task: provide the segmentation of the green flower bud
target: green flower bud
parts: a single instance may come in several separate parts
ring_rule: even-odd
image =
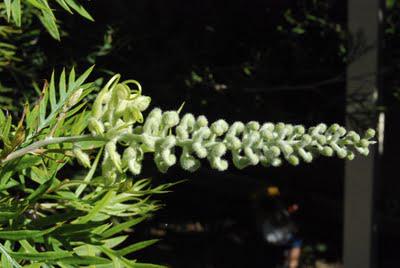
[[[340,127],[337,132],[340,137],[344,136],[346,133],[346,129],[342,127]]]
[[[74,146],[73,151],[73,152],[75,156],[78,160],[84,167],[89,168],[91,167],[90,158],[89,160],[89,155],[83,152],[80,147]]]
[[[172,166],[176,163],[176,159],[175,155],[171,154],[170,150],[163,150],[161,153],[161,158],[164,163],[168,166]]]
[[[358,146],[365,148],[367,148],[369,145],[369,141],[366,139],[361,139],[358,144]]]
[[[271,164],[272,166],[277,167],[281,166],[282,164],[282,160],[279,158],[274,158],[273,160],[272,158]]]
[[[114,90],[116,97],[120,100],[125,100],[129,97],[130,93],[130,88],[123,84],[118,84],[114,87],[113,91]]]
[[[360,140],[360,134],[359,136],[356,132],[352,131],[350,131],[347,133],[347,137],[354,143],[358,143]]]
[[[88,120],[88,127],[94,137],[95,136],[102,135],[105,131],[105,129],[103,123],[97,119],[93,117],[90,117]]]
[[[233,163],[238,169],[242,169],[246,167],[250,164],[248,159],[247,157],[243,157],[236,153],[233,153],[232,156]]]
[[[269,152],[270,153],[272,158],[274,158],[279,157],[279,156],[281,152],[282,151],[278,148],[280,147],[275,146],[271,146]]]
[[[69,99],[66,105],[67,109],[66,107],[67,110],[71,107],[78,103],[79,99],[81,96],[83,92],[83,88],[81,88],[77,89],[74,93],[73,92]]]
[[[116,145],[114,142],[110,141],[105,145],[105,149],[113,163],[114,163],[116,169],[121,173],[122,173],[121,163],[121,159],[120,155],[117,151]]]
[[[286,134],[287,134],[287,130],[285,124],[280,122],[281,123],[276,124],[275,126],[275,130],[279,137],[281,139],[285,138]]]
[[[287,142],[281,141],[279,141],[279,147],[284,155],[287,156],[291,155],[292,154],[294,150],[293,150],[292,146],[290,146]]]
[[[208,153],[206,149],[204,148],[200,142],[195,142],[192,144],[192,148],[195,153],[196,153],[197,157],[202,158],[203,158],[207,157],[207,153]]]
[[[200,161],[196,159],[187,152],[187,150],[184,150],[180,158],[180,164],[184,170],[189,170],[187,171],[193,172],[197,170],[200,166]]]
[[[328,146],[324,146],[322,151],[321,152],[322,155],[329,157],[333,156],[333,152],[332,148]]]
[[[305,132],[305,128],[303,126],[299,125],[297,126],[295,126],[294,129],[294,134],[298,136],[303,135]]]
[[[133,106],[137,109],[142,112],[146,110],[150,104],[151,102],[151,98],[147,96],[138,96],[131,101]]]
[[[234,122],[230,127],[226,135],[229,136],[236,136],[240,134],[244,131],[245,127],[243,123],[241,122]]]
[[[290,164],[294,166],[300,165],[299,164],[300,162],[298,157],[294,155],[290,155],[287,159]]]
[[[224,134],[228,129],[229,126],[225,120],[219,120],[213,123],[212,123],[210,128],[212,132],[218,136],[220,136]]]
[[[260,130],[262,131],[263,130],[267,130],[272,132],[273,130],[274,132],[275,126],[273,123],[267,122],[269,123],[264,123],[261,128]]]
[[[349,151],[347,155],[347,159],[351,161],[352,160],[355,158],[355,154],[353,152]]]
[[[167,111],[166,113],[165,111],[162,117],[162,121],[164,125],[168,128],[174,127],[174,126],[178,125],[179,121],[179,116],[177,112],[175,111]]]
[[[156,136],[159,131],[160,121],[156,118],[148,118],[145,123],[143,127],[143,132],[149,135],[153,135]]]
[[[368,148],[364,148],[356,147],[355,149],[362,155],[367,156],[369,154],[369,150]]]
[[[176,132],[177,136],[181,139],[187,139],[189,138],[189,134],[186,128],[187,127],[185,127],[181,125],[179,125],[178,127],[177,125]]]
[[[304,134],[300,142],[299,141],[299,146],[302,147],[308,146],[312,141],[312,137],[310,135],[306,134]]]
[[[141,172],[142,165],[140,163],[133,160],[132,160],[128,162],[128,167],[131,173],[135,175],[139,175]]]
[[[110,185],[114,183],[116,181],[117,177],[117,172],[115,166],[112,161],[108,156],[108,154],[105,154],[105,155],[102,166],[102,175],[104,179],[104,181],[106,185]]]
[[[246,124],[246,128],[248,128],[250,130],[255,131],[259,130],[260,126],[261,125],[257,122],[255,121],[251,121]]]
[[[244,153],[247,158],[248,158],[249,164],[253,165],[257,165],[259,162],[259,158],[254,152],[251,148],[247,147],[245,148],[244,149]]]
[[[237,150],[241,148],[242,144],[240,140],[236,137],[232,135],[228,135],[230,136],[226,136],[225,141],[226,139],[227,147],[231,150]]]
[[[342,159],[346,157],[347,155],[347,151],[344,149],[340,147],[335,143],[331,143],[331,146],[333,150],[335,150],[336,153],[338,157]]]
[[[208,125],[208,121],[206,117],[202,115],[198,117],[196,123],[197,127],[199,128],[206,127]]]
[[[101,90],[93,104],[92,109],[92,114],[96,119],[100,119],[103,114],[105,110],[105,107],[102,106],[106,103],[109,98],[109,94],[107,90],[103,89],[104,90]]]
[[[332,124],[328,129],[327,132],[331,133],[329,134],[333,134],[335,133],[339,130],[340,126],[341,125],[334,123],[336,124]]]
[[[270,130],[264,129],[260,131],[261,135],[262,138],[266,140],[272,140],[274,136],[273,137],[273,133]]]
[[[218,170],[219,171],[223,171],[227,169],[228,167],[228,162],[225,160],[223,160],[219,158],[212,158],[210,162],[211,163],[211,167]]]
[[[297,153],[298,153],[300,157],[302,157],[303,160],[308,163],[312,162],[313,158],[312,154],[310,152],[306,152],[303,148],[299,148],[297,151]]]
[[[365,134],[364,138],[368,140],[374,137],[375,137],[376,133],[374,129],[368,129],[365,133]]]
[[[323,135],[319,135],[318,133],[315,137],[317,141],[320,145],[322,145],[326,144],[327,140],[325,136]]]
[[[219,157],[223,156],[226,152],[226,146],[222,143],[217,143],[217,144],[213,146],[210,153],[211,153],[211,157]]]

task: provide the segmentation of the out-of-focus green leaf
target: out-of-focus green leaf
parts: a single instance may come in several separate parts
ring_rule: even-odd
[[[97,202],[93,209],[89,211],[90,212],[86,215],[77,220],[76,223],[85,223],[91,220],[105,207],[106,207],[111,200],[115,195],[116,194],[114,190],[111,190],[107,192],[101,200]]]
[[[113,262],[110,260],[105,258],[93,256],[73,256],[69,257],[66,257],[59,260],[57,260],[63,264],[76,265],[93,265],[106,264],[110,264]]]
[[[34,253],[13,252],[9,252],[10,256],[17,260],[21,260],[40,261],[45,261],[48,263],[66,258],[71,257],[72,253],[64,251],[46,251],[48,252]]]
[[[77,3],[76,1],[72,0],[64,0],[69,6],[77,12],[83,17],[89,20],[94,21],[94,20],[90,14],[85,10],[83,6]]]
[[[12,258],[8,252],[7,248],[5,247],[0,243],[1,261],[2,267],[6,268],[13,267],[17,268],[21,268],[23,266],[21,266]]]
[[[305,29],[300,27],[296,27],[292,29],[293,32],[297,34],[304,34],[305,33]]]
[[[53,174],[53,176],[40,185],[36,190],[27,197],[27,200],[31,202],[32,203],[36,201],[39,198],[51,187],[53,183],[55,178],[55,174]]]
[[[38,16],[40,20],[43,25],[54,39],[59,40],[60,40],[60,34],[54,17],[51,13],[46,11],[42,11],[42,14]]]
[[[33,238],[42,236],[46,234],[50,233],[56,229],[58,227],[54,227],[44,230],[22,230],[6,231],[4,230],[0,231],[0,237],[1,239],[12,240],[16,240],[33,239]]]
[[[118,254],[122,256],[129,254],[147,247],[159,241],[158,239],[154,239],[152,240],[142,241],[131,245],[117,251]]]
[[[20,0],[13,0],[12,4],[11,5],[11,11],[12,17],[18,27],[22,26],[21,25],[21,5]]]
[[[123,223],[120,223],[109,229],[101,235],[105,238],[106,238],[110,237],[127,229],[141,222],[148,217],[139,217]]]

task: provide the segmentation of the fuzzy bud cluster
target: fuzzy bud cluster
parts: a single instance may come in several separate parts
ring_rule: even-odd
[[[293,165],[297,165],[302,161],[308,163],[312,162],[315,157],[320,155],[329,157],[335,155],[340,158],[352,160],[356,153],[368,155],[369,151],[368,146],[376,142],[370,140],[375,136],[375,131],[370,129],[362,136],[353,131],[348,132],[342,127],[337,124],[330,125],[320,124],[307,129],[301,125],[262,123],[251,121],[247,123],[235,122],[230,125],[222,118],[210,124],[205,116],[196,117],[189,113],[182,116],[176,111],[162,111],[158,108],[153,109],[143,121],[142,112],[149,106],[150,98],[141,95],[140,85],[135,81],[118,83],[119,76],[114,76],[99,94],[93,106],[92,116],[89,120],[89,128],[93,135],[101,135],[107,139],[102,167],[103,175],[108,183],[114,182],[118,176],[128,170],[133,174],[138,175],[141,171],[143,158],[146,153],[153,154],[154,161],[158,169],[162,172],[166,172],[168,168],[178,163],[184,169],[192,172],[200,168],[200,159],[207,159],[212,168],[222,171],[228,168],[228,157],[233,162],[234,166],[240,169],[259,164],[266,166],[280,166],[284,160]],[[131,90],[127,85],[132,82],[138,84],[139,90]],[[88,165],[87,160],[81,156],[80,161]],[[135,122],[141,125],[134,126]]]

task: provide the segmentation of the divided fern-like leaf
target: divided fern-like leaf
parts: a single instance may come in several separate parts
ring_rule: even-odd
[[[93,66],[88,69],[80,76],[75,81],[75,72],[73,68],[69,75],[68,86],[65,82],[65,70],[61,73],[59,84],[59,89],[57,92],[55,84],[54,71],[51,77],[50,83],[44,87],[39,105],[39,122],[37,130],[38,132],[45,128],[54,123],[58,115],[62,112],[66,112],[80,100],[84,96],[88,93],[84,91],[93,90],[87,85],[82,85],[90,74],[93,68]],[[50,112],[48,112],[48,104],[50,101]]]

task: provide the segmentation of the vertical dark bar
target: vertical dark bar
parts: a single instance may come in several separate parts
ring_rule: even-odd
[[[345,167],[344,234],[344,248],[343,256],[345,268],[353,268],[357,267],[370,268],[376,267],[376,228],[374,216],[374,190],[377,167],[377,158],[381,150],[381,143],[371,148],[369,157],[359,157],[351,161],[347,161]],[[375,111],[379,96],[379,80],[378,76],[379,66],[379,38],[381,15],[379,0],[348,0],[348,28],[353,37],[353,43],[362,44],[366,49],[347,65],[347,99],[355,94],[363,97],[364,101],[363,105],[350,100],[347,104],[347,114],[346,121],[347,127],[354,128],[354,115],[360,113],[371,114],[370,121],[366,121],[365,118],[358,118],[371,127],[377,127],[378,133],[382,125],[377,122],[381,120],[382,115],[376,115]]]

